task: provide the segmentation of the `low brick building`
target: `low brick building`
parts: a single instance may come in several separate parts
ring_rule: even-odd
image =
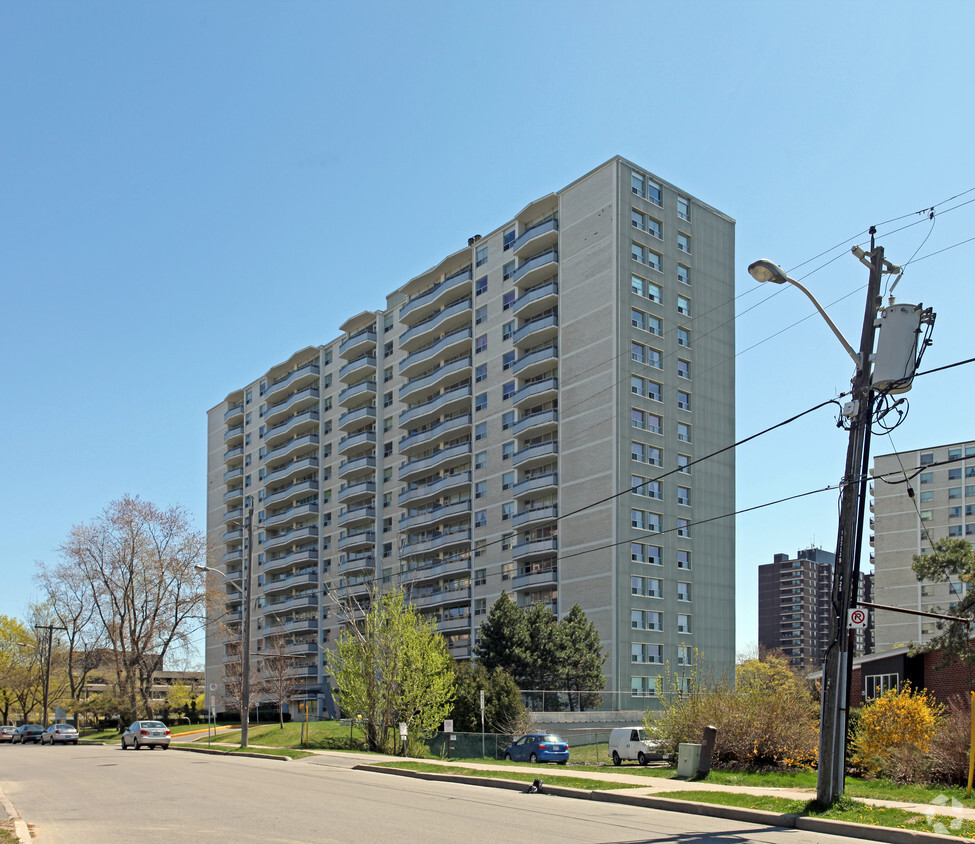
[[[889,651],[856,658],[854,662],[851,689],[851,707],[857,707],[878,696],[888,689],[898,687],[908,681],[914,689],[926,688],[940,703],[948,703],[950,699],[959,695],[967,696],[975,687],[975,666],[970,666],[959,660],[941,668],[944,661],[942,650],[933,650],[912,655],[908,646]]]

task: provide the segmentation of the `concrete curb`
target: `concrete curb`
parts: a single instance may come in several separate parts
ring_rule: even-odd
[[[14,832],[18,838],[19,844],[31,844],[31,836],[29,828],[27,824],[21,817],[13,804],[0,787],[0,805],[14,825]]]
[[[270,760],[290,762],[294,761],[291,757],[280,755],[219,749],[178,745],[171,744],[170,749],[186,752],[225,756],[244,757],[266,759]]]
[[[852,823],[848,822],[706,803],[698,803],[661,797],[635,795],[612,791],[589,791],[582,789],[545,785],[543,794],[650,808],[786,828],[792,828],[823,834],[844,836],[893,844],[917,844],[921,842],[957,842],[964,840],[955,836]],[[453,782],[477,786],[522,791],[527,787],[525,781],[520,781],[423,772],[370,765],[357,765],[353,769],[409,777],[431,781]]]

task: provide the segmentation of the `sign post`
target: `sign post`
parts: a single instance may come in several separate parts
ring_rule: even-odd
[[[482,688],[480,691],[480,709],[481,715],[482,737],[482,759],[485,755],[485,692]]]
[[[406,722],[399,722],[399,729],[402,748],[402,755],[406,758],[406,746],[408,734],[408,726]]]

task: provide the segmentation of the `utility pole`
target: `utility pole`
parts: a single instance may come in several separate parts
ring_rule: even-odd
[[[844,793],[846,736],[850,695],[849,680],[852,669],[848,630],[848,616],[855,599],[860,564],[867,485],[871,424],[873,412],[873,397],[871,373],[882,275],[884,270],[884,249],[875,245],[875,228],[871,227],[870,272],[857,369],[852,383],[850,436],[844,473],[831,600],[833,614],[831,636],[823,669],[817,799],[821,805],[830,806]]]
[[[250,695],[250,650],[251,628],[251,592],[253,544],[253,504],[248,509],[246,520],[247,532],[247,554],[243,593],[244,605],[242,624],[241,658],[242,662],[241,693],[241,747],[246,747],[248,743]]]
[[[65,627],[50,625],[35,625],[35,629],[42,630],[47,629],[47,639],[46,662],[43,690],[43,699],[42,703],[43,707],[43,726],[46,731],[48,725],[48,713],[49,687],[51,664],[51,654],[53,638],[53,630],[68,631]]]

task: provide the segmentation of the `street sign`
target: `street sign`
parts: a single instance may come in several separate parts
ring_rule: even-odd
[[[209,687],[210,689],[210,691],[216,691],[217,687],[217,684],[215,683],[211,683]]]
[[[448,719],[444,721],[444,727],[443,732],[448,733],[452,733],[454,730],[454,723],[452,719]]]
[[[865,609],[857,608],[849,609],[848,623],[849,629],[865,629],[867,625],[867,612]]]
[[[408,726],[406,722],[399,722],[399,728],[400,736],[402,741],[406,740],[408,733]]]

